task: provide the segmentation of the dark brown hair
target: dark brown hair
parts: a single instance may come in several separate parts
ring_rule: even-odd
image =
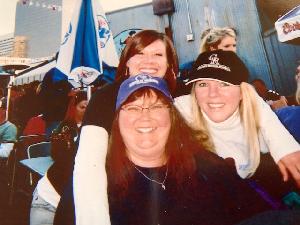
[[[126,67],[127,62],[131,57],[140,52],[146,47],[156,41],[161,40],[165,44],[167,56],[168,66],[164,79],[167,81],[171,94],[175,92],[176,86],[176,76],[179,70],[177,54],[173,44],[166,34],[161,33],[154,30],[143,30],[134,35],[126,45],[121,55],[119,64],[116,75],[116,81],[124,77],[124,76],[128,76],[127,71],[127,65]]]
[[[165,96],[155,89],[147,88],[143,88],[133,93],[130,97],[124,104],[126,104],[142,97],[154,97],[166,104],[170,106],[171,127],[168,139],[166,145],[166,152],[168,168],[168,179],[172,180],[180,190],[183,183],[194,174],[196,166],[194,158],[194,154],[202,149],[201,145],[194,137],[194,132],[187,124],[175,107]],[[126,154],[125,145],[122,139],[118,123],[119,110],[118,110],[114,119],[110,138],[106,164],[106,166],[108,177],[108,189],[111,197],[115,200],[122,199],[126,194],[133,180],[134,168],[132,162],[130,162]]]

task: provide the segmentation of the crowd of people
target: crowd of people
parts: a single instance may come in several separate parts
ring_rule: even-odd
[[[201,39],[199,55],[191,65],[184,81],[178,78],[179,65],[175,47],[167,35],[153,30],[143,30],[133,35],[128,41],[121,55],[114,82],[97,89],[88,102],[86,94],[83,90],[73,90],[69,82],[52,83],[50,70],[39,86],[28,92],[28,96],[37,96],[32,104],[38,102],[36,110],[19,121],[15,119],[18,129],[18,135],[44,135],[51,143],[51,152],[54,163],[39,181],[33,194],[30,215],[30,225],[53,224],[57,225],[74,224],[86,225],[95,224],[138,225],[167,224],[220,224],[224,225],[245,224],[281,224],[280,220],[291,225],[300,223],[300,216],[296,204],[289,205],[283,200],[292,194],[299,197],[300,179],[300,120],[300,64],[296,71],[297,89],[292,106],[273,107],[262,97],[249,80],[249,70],[237,54],[237,31],[229,27],[220,28],[216,27],[204,31]],[[11,148],[17,139],[17,128],[14,126],[14,137],[7,141]],[[19,114],[13,113],[13,118],[17,118]],[[14,106],[19,105],[16,100]]]

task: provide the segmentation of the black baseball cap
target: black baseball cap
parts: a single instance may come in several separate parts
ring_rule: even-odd
[[[237,56],[237,54],[231,51],[215,50],[217,51],[213,51],[205,52],[200,54],[197,59],[194,63],[188,77],[186,84],[187,85],[196,81],[206,79],[216,80],[226,82],[235,85],[239,85],[243,82],[247,82],[249,76],[249,72],[246,66],[242,60]]]

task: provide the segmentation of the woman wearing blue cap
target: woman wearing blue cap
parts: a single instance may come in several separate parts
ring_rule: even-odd
[[[205,147],[223,158],[233,158],[236,170],[240,177],[247,178],[255,174],[260,162],[260,153],[265,153],[269,152],[281,170],[285,181],[289,172],[295,180],[300,185],[300,175],[299,171],[300,165],[300,146],[279,121],[274,112],[259,98],[251,85],[247,83],[248,75],[248,70],[244,64],[234,52],[217,50],[200,54],[200,55],[193,66],[188,83],[193,85],[191,95],[180,97],[176,99],[176,104],[178,108],[194,129],[203,131],[206,135],[199,136],[199,139],[204,143]],[[264,176],[262,180],[269,181],[268,177]],[[281,188],[273,186],[276,191]],[[264,174],[267,171],[260,171]]]
[[[200,142],[195,138],[195,131],[190,128],[175,107],[166,83],[163,79],[145,74],[141,74],[134,77],[130,77],[121,84],[116,101],[115,111],[109,143],[108,153],[105,164],[108,177],[108,196],[110,220],[112,225],[151,225],[155,224],[176,225],[220,225],[232,225],[257,214],[268,210],[272,207],[239,178],[232,170],[225,161],[203,148]],[[67,224],[74,224],[72,220],[65,220]],[[68,217],[67,213],[62,212],[63,216]],[[204,133],[197,131],[198,136]]]
[[[225,225],[234,224],[253,215],[271,208],[262,198],[234,174],[224,161],[215,155],[203,149],[200,143],[194,137],[193,131],[188,126],[175,107],[166,83],[163,79],[143,74],[134,77],[130,77],[121,84],[118,94],[116,105],[116,112],[113,121],[106,164],[108,179],[108,194],[111,225],[152,225],[156,224],[175,225],[189,225],[193,224],[202,225]]]
[[[181,90],[176,83],[176,76],[178,73],[178,61],[175,49],[171,41],[165,34],[152,30],[145,30],[139,32],[133,36],[127,44],[122,52],[117,70],[115,82],[95,92],[90,101],[85,114],[82,126],[79,145],[76,157],[73,176],[75,209],[76,213],[76,223],[82,225],[99,224],[103,225],[110,224],[106,191],[107,180],[104,165],[107,150],[108,138],[111,129],[117,93],[120,85],[124,79],[142,73],[147,73],[157,77],[163,77],[166,81],[171,92],[174,96],[182,94],[176,90]],[[60,207],[67,202],[63,195],[62,202],[58,207],[55,224],[66,224],[63,222],[59,223],[60,211]],[[72,194],[73,190],[70,186],[68,192]],[[70,203],[70,208],[74,205]],[[72,222],[67,221],[69,225]],[[86,202],[90,203],[87,206]]]

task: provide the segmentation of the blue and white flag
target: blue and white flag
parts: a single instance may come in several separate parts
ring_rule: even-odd
[[[106,76],[103,67],[116,67],[119,60],[114,43],[113,36],[102,8],[100,4],[100,0],[77,0],[75,4],[71,21],[60,47],[55,73],[53,79],[55,81],[67,79],[75,86],[87,86],[98,78],[102,74],[104,80],[110,82],[115,79],[110,75]]]

